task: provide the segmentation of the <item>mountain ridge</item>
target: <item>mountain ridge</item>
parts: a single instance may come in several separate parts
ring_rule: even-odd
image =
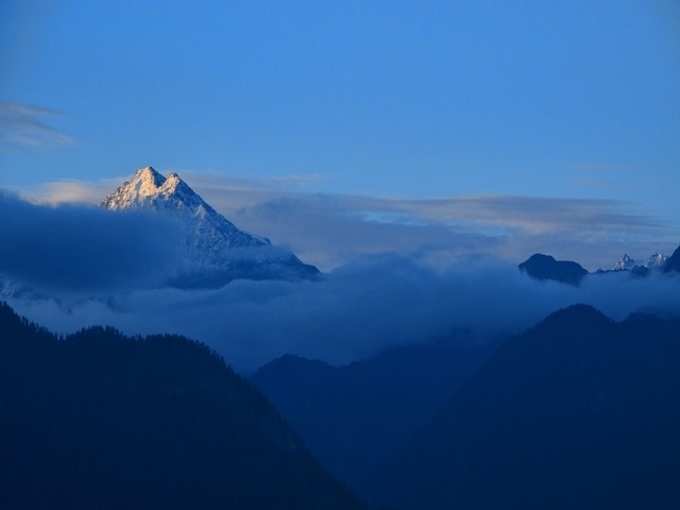
[[[680,345],[677,338],[680,322],[637,313],[620,322],[613,321],[589,305],[575,305],[553,313],[530,330],[503,343],[481,369],[455,393],[440,414],[372,479],[373,489],[378,491],[377,501],[402,509],[429,508],[521,508],[525,509],[676,508],[679,501],[674,482],[680,473],[680,443],[676,432],[680,417],[676,404],[680,390]]]
[[[361,507],[354,496],[319,465],[268,400],[206,345],[175,335],[128,337],[109,327],[92,327],[62,338],[16,314],[8,305],[0,302],[0,449],[3,453],[0,474],[4,484],[0,497],[1,508],[141,509],[234,508],[257,510],[277,508],[353,510]]]
[[[332,474],[345,483],[361,497],[371,494],[364,485],[369,473],[431,418],[460,384],[475,372],[494,351],[496,340],[474,337],[463,331],[454,331],[444,337],[392,347],[370,357],[340,366],[288,354],[273,360],[261,367],[250,379],[279,409],[310,450]]]

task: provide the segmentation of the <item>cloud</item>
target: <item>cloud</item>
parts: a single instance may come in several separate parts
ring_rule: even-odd
[[[40,297],[15,295],[9,301],[22,314],[62,333],[89,325],[110,324],[130,333],[176,332],[209,343],[239,369],[247,371],[284,353],[293,353],[341,364],[362,358],[391,345],[421,341],[446,334],[456,328],[470,328],[480,340],[519,332],[556,309],[576,303],[590,303],[616,319],[643,308],[680,312],[680,280],[668,277],[634,279],[623,273],[589,277],[579,289],[551,282],[536,282],[519,273],[514,262],[507,262],[507,253],[549,246],[559,255],[574,249],[587,254],[590,235],[596,238],[589,249],[606,247],[608,230],[625,225],[639,236],[663,231],[664,225],[613,202],[499,197],[483,197],[417,201],[295,193],[257,189],[250,192],[220,190],[216,202],[238,224],[259,233],[273,233],[306,254],[333,267],[320,282],[235,281],[217,290],[179,290],[160,286],[177,265],[178,232],[158,216],[139,213],[119,214],[83,205],[36,205],[5,194],[0,199],[0,272],[49,291]],[[231,201],[233,195],[242,197],[238,207]],[[90,196],[76,187],[78,197]]]
[[[187,182],[191,183],[192,187],[213,193],[238,191],[280,193],[301,192],[310,191],[324,181],[324,176],[319,173],[302,173],[283,175],[274,175],[266,177],[251,177],[225,176],[223,172],[204,172],[192,170],[182,170],[172,169],[167,172],[173,171],[181,175]]]
[[[622,319],[629,313],[641,310],[680,312],[680,278],[660,276],[646,279],[631,278],[628,274],[610,274],[588,277],[580,288],[552,282],[537,282],[522,274],[513,265],[491,260],[437,267],[422,259],[398,256],[382,256],[363,259],[331,272],[323,281],[302,283],[237,281],[217,290],[147,289],[85,300],[67,307],[53,300],[16,300],[11,303],[21,313],[51,328],[65,332],[90,324],[111,324],[129,333],[174,332],[207,342],[239,370],[251,370],[281,354],[292,353],[342,364],[366,357],[391,345],[419,342],[446,335],[458,327],[470,330],[477,342],[521,332],[557,309],[576,303],[589,303],[616,319]]]
[[[389,216],[381,205],[373,203],[370,199],[354,199],[350,197],[330,196],[289,196],[280,198],[274,198],[252,206],[233,211],[230,215],[237,224],[251,230],[260,231],[274,241],[284,243],[305,260],[310,260],[326,269],[333,269],[363,256],[390,253],[406,255],[428,254],[433,257],[465,257],[494,254],[502,240],[496,237],[438,222],[417,220],[411,215],[400,218]]]
[[[625,253],[644,260],[653,252],[671,253],[680,239],[680,230],[675,226],[638,210],[634,204],[610,200],[513,196],[456,197],[434,200],[419,200],[315,193],[308,190],[317,177],[308,175],[300,180],[228,178],[212,173],[182,172],[188,183],[219,211],[241,228],[269,238],[275,243],[290,248],[304,260],[328,271],[367,255],[394,253],[419,256],[426,252],[436,259],[495,257],[518,263],[536,252],[550,253],[562,259],[576,260],[591,269],[610,266]],[[96,204],[120,182],[122,178],[91,183],[70,181],[48,183],[22,192],[31,199],[51,203],[86,200]]]
[[[574,166],[573,169],[577,172],[592,174],[597,173],[616,174],[638,172],[637,168],[633,166],[621,164],[603,163],[583,163]]]
[[[177,267],[178,259],[179,231],[173,223],[156,215],[141,213],[118,214],[92,207],[66,205],[50,207],[31,204],[7,193],[0,193],[0,274],[40,288],[67,292],[90,291],[101,291],[157,284],[169,275],[172,268]]]
[[[13,102],[0,102],[0,147],[5,146],[40,147],[71,144],[74,139],[46,123],[45,119],[55,116],[58,112],[45,108]]]
[[[614,201],[523,197],[464,197],[441,200],[408,200],[322,195],[297,194],[281,197],[269,197],[260,202],[226,212],[237,224],[289,245],[293,250],[313,261],[332,267],[350,260],[353,256],[384,252],[415,253],[425,250],[436,251],[453,257],[494,256],[518,262],[537,251],[551,253],[560,257],[575,259],[592,268],[609,265],[625,252],[636,252],[643,258],[654,251],[670,251],[677,245],[678,231],[672,226],[635,211],[631,205]],[[228,197],[218,201],[224,210],[231,201]]]
[[[428,251],[439,258],[492,256],[519,262],[538,251],[578,261],[592,269],[609,266],[625,252],[644,258],[657,251],[669,253],[677,246],[680,235],[679,227],[654,217],[630,203],[615,200],[512,196],[453,197],[448,199],[422,200],[317,193],[283,188],[264,181],[225,178],[214,174],[207,178],[194,175],[189,181],[216,208],[241,227],[268,237],[277,243],[286,245],[306,260],[328,270],[365,255],[385,253],[416,254]]]
[[[52,181],[40,184],[31,188],[31,190],[22,194],[26,200],[30,201],[37,204],[49,204],[53,205],[68,204],[85,204],[96,205],[101,203],[106,195],[111,191],[120,180],[115,181],[107,179],[95,182],[86,182],[74,180],[66,181]],[[23,190],[15,190],[20,192]]]

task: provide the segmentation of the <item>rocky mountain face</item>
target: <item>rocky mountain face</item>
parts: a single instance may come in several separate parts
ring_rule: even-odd
[[[666,256],[657,252],[653,254],[648,258],[647,262],[646,267],[651,268],[660,268],[664,267],[668,259]]]
[[[103,201],[102,206],[110,210],[121,211],[140,208],[161,212],[178,222],[185,240],[186,255],[184,267],[179,268],[177,277],[171,283],[181,287],[206,287],[219,286],[234,279],[277,280],[293,280],[314,279],[320,275],[318,269],[301,261],[290,251],[273,246],[268,239],[247,233],[239,229],[211,207],[175,173],[164,176],[151,167],[145,167],[138,170],[130,180],[125,182]]]
[[[615,263],[612,269],[615,270],[629,270],[638,265],[636,261],[629,256],[628,254],[624,254],[624,256],[620,260]]]
[[[643,269],[653,270],[663,268],[667,262],[667,257],[657,252],[651,255],[646,261],[634,259],[627,254],[624,254],[622,258],[614,264],[611,270],[614,271],[633,271]]]

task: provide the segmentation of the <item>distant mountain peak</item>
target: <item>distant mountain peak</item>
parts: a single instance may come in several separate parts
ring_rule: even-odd
[[[660,253],[656,252],[650,256],[647,263],[647,268],[661,268],[665,265],[668,258],[664,255]]]
[[[160,173],[151,166],[146,166],[140,168],[135,171],[135,177],[141,177],[160,178],[162,182],[165,178]]]
[[[645,274],[649,270],[654,270],[663,268],[666,263],[667,257],[659,252],[655,252],[645,261],[639,260],[631,257],[627,253],[612,266],[611,269],[602,269],[598,272],[607,272],[612,271],[616,272],[621,271],[629,271],[640,274]]]
[[[552,280],[577,286],[580,282],[589,272],[576,262],[570,261],[557,261],[553,256],[536,253],[518,266],[521,271],[538,280]]]
[[[613,322],[608,317],[591,305],[583,304],[574,304],[552,313],[537,325],[534,329],[543,329],[558,328],[575,324],[589,324],[592,326],[608,326]]]
[[[187,268],[192,274],[192,285],[203,286],[216,286],[236,278],[249,279],[276,279],[293,280],[314,278],[320,273],[315,267],[303,263],[293,254],[288,251],[273,247],[268,239],[242,231],[211,207],[174,171],[164,176],[150,165],[137,170],[133,176],[122,184],[102,202],[102,207],[111,210],[148,209],[161,212],[179,220],[185,234]]]
[[[627,253],[614,265],[614,270],[629,270],[638,265],[635,259],[631,258]]]
[[[131,179],[125,182],[112,194],[107,197],[102,204],[103,207],[114,210],[140,207],[152,207],[162,202],[173,201],[186,207],[193,208],[203,205],[209,207],[180,177],[177,173],[172,172],[166,177],[150,166],[146,166],[137,170]]]
[[[102,205],[109,209],[119,209],[127,207],[129,204],[141,201],[156,194],[165,181],[165,177],[159,173],[151,166],[147,166],[137,170],[132,178],[119,187],[116,192],[105,199]]]

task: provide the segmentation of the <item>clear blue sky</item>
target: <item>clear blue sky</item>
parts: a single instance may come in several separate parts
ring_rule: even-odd
[[[318,173],[323,191],[426,197],[488,193],[556,197],[595,197],[631,200],[675,222],[680,222],[680,3],[674,0],[466,1],[220,2],[130,2],[5,0],[0,5],[0,101],[42,107],[62,112],[42,120],[72,139],[72,143],[5,144],[0,151],[0,185],[26,185],[55,179],[94,179],[123,175],[148,162],[159,168],[221,171],[230,176],[255,177]],[[3,130],[17,128],[6,121]]]

